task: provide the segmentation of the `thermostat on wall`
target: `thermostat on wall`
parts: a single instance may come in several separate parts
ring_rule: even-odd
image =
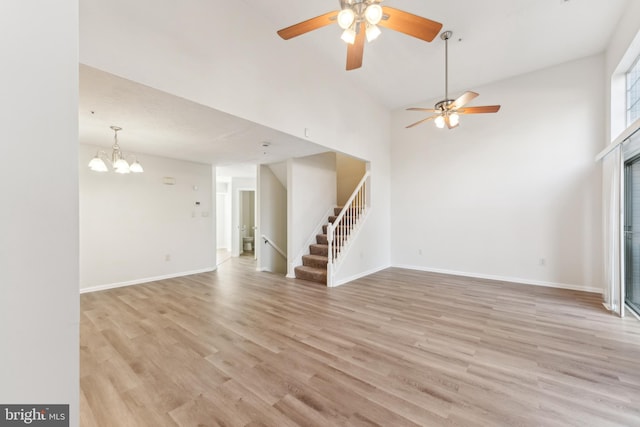
[[[163,183],[166,185],[175,185],[176,180],[175,179],[174,177],[164,177],[163,179]]]

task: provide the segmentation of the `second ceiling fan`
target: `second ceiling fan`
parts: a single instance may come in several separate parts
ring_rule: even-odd
[[[330,12],[282,29],[277,32],[283,39],[287,40],[328,25],[336,23],[344,30],[341,38],[348,44],[346,70],[353,70],[361,67],[362,63],[365,37],[371,43],[381,32],[378,26],[391,29],[417,38],[428,42],[432,41],[442,28],[442,24],[398,9],[379,5],[384,0],[340,0],[340,10]]]
[[[481,106],[471,107],[463,107],[480,94],[470,91],[465,92],[455,100],[449,99],[448,94],[448,41],[452,34],[452,31],[446,31],[441,34],[441,38],[445,41],[445,99],[436,103],[433,109],[415,107],[407,108],[407,110],[435,113],[431,116],[409,125],[405,128],[410,128],[430,120],[434,120],[437,127],[442,128],[446,125],[450,129],[459,126],[459,114],[471,114],[494,113],[500,110],[500,105]]]

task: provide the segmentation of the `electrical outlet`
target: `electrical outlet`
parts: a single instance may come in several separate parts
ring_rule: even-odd
[[[165,261],[167,262],[171,261],[171,256],[170,254],[166,254],[165,257]]]
[[[540,258],[539,261],[539,266],[545,266],[546,264],[546,259],[544,258]]]

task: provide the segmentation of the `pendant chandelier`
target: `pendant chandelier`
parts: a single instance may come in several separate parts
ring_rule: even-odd
[[[119,146],[117,136],[118,131],[122,130],[122,128],[117,126],[109,126],[114,132],[114,143],[112,147],[112,152],[110,158],[105,151],[99,150],[96,154],[94,158],[90,161],[88,165],[91,170],[97,172],[107,172],[109,169],[106,162],[110,163],[114,172],[122,174],[135,173],[141,173],[144,171],[141,165],[134,156],[130,156],[133,158],[133,163],[130,164],[126,159]]]

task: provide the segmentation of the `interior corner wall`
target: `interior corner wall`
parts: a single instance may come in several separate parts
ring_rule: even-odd
[[[336,205],[336,160],[334,152],[329,152],[290,160],[290,172],[288,178],[287,204],[288,232],[287,254],[288,268],[288,274],[292,275],[295,264],[303,253],[308,253],[307,243],[319,224],[324,220],[328,222],[327,212]]]
[[[496,114],[461,116],[461,125],[454,130],[438,129],[430,123],[407,130],[403,127],[419,119],[415,112],[394,111],[392,121],[392,263],[397,266],[527,283],[595,291],[601,291],[603,284],[601,234],[601,169],[594,161],[605,137],[604,56],[597,55],[473,89],[482,95],[472,105],[502,104],[502,109]]]
[[[267,165],[261,165],[258,173],[259,191],[259,209],[260,214],[259,223],[260,236],[256,236],[256,249],[259,249],[258,256],[260,270],[283,274],[287,274],[287,267],[286,258],[270,245],[265,243],[261,237],[264,235],[286,254],[287,250],[287,191],[278,179]]]
[[[391,139],[389,110],[354,82],[353,75],[345,72],[343,63],[335,63],[309,49],[308,40],[284,41],[277,35],[273,26],[257,9],[247,8],[246,2],[234,2],[187,0],[180,2],[180,8],[147,0],[126,3],[127,13],[123,15],[120,3],[106,0],[85,0],[80,3],[80,50],[82,63],[281,131],[370,162],[372,178],[372,201],[375,205],[365,226],[367,234],[375,233],[376,244],[367,249],[365,263],[374,270],[390,265],[390,145]],[[211,26],[211,16],[219,16],[220,9],[224,9],[224,17]]]
[[[336,153],[337,185],[337,202],[339,206],[344,206],[363,177],[366,171],[366,162],[350,156],[340,153]]]
[[[5,125],[3,129],[3,150],[8,159],[0,170],[0,192],[3,199],[0,217],[0,403],[5,404],[69,404],[69,425],[74,427],[79,425],[79,313],[78,270],[78,1],[45,2],[27,1],[4,2],[0,16],[2,63],[0,75],[3,84],[0,108]]]
[[[100,173],[90,171],[86,166],[99,148],[94,146],[80,145],[80,266],[80,290],[95,290],[214,270],[215,266],[215,208],[213,204],[212,169],[210,165],[196,163],[141,154],[136,156],[144,166],[144,173],[120,175],[112,172]],[[169,185],[162,183],[165,177],[175,178],[175,185]]]

